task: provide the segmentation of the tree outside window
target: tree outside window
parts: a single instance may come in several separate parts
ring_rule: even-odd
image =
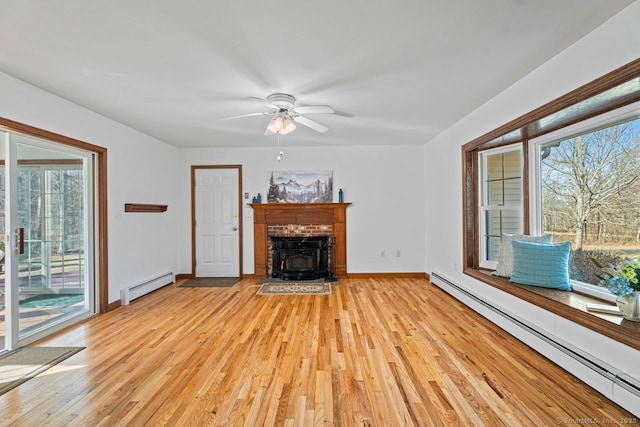
[[[592,256],[604,264],[617,265],[628,259],[640,257],[640,119],[637,118],[541,146],[542,232],[554,234],[554,241],[572,241],[571,279],[599,285],[599,270],[591,260]]]

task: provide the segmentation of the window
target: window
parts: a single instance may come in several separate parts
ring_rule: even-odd
[[[551,233],[556,241],[572,240],[573,246],[571,274],[575,280],[574,291],[611,299],[612,295],[594,279],[591,255],[607,262],[607,257],[640,257],[640,165],[640,58],[604,76],[465,144],[462,148],[464,165],[463,194],[463,259],[464,273],[486,283],[625,344],[640,349],[640,331],[628,323],[616,324],[571,307],[567,300],[552,293],[512,285],[503,278],[492,276],[487,269],[493,269],[502,233],[542,234]],[[521,174],[517,174],[519,160]]]
[[[21,261],[21,270],[31,273],[22,279],[30,287],[42,287],[56,277],[59,289],[83,288],[85,263],[84,256],[84,172],[81,163],[68,163],[63,165],[37,165],[21,166],[18,172],[18,220],[29,232],[25,242],[25,251],[27,255]],[[4,223],[0,227],[4,232]]]
[[[481,259],[480,266],[495,269],[498,254],[501,242],[501,237],[503,233],[514,234],[522,232],[522,156],[521,147],[518,145],[485,151],[479,153],[481,198],[480,205],[480,228],[481,232],[480,247]]]
[[[55,165],[49,160],[46,165],[21,165],[17,173],[19,221],[30,232],[25,237],[25,257],[20,258],[20,271],[27,274],[22,277],[21,287],[38,288],[51,281],[51,274],[58,273],[56,280],[59,289],[84,286],[84,277],[81,273],[85,267],[84,253],[83,210],[84,175],[81,162],[66,161],[64,165]],[[3,196],[0,200],[0,243],[4,244],[5,236],[5,201]],[[4,166],[0,166],[0,194],[4,194],[5,186],[5,175]],[[0,276],[0,283],[4,285],[4,277]],[[4,246],[0,246],[0,250],[4,250]],[[0,265],[5,262],[1,259]]]
[[[615,266],[640,255],[640,102],[628,106],[530,141],[530,153],[532,172],[531,188],[537,191],[531,195],[531,231],[537,234],[544,233],[553,234],[553,241],[572,241],[572,252],[570,267],[571,280],[584,292],[598,291],[582,284],[603,286],[599,277],[602,273],[592,260],[594,258],[603,264]]]

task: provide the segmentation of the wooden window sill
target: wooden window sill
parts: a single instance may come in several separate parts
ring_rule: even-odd
[[[464,270],[465,274],[535,305],[573,322],[634,348],[640,351],[640,322],[633,322],[618,316],[586,311],[586,303],[603,303],[600,300],[577,292],[569,292],[511,283],[508,279],[491,275],[489,271],[468,268]]]

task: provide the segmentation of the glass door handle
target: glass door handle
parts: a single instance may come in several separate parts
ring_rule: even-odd
[[[24,254],[24,228],[20,227],[22,228],[19,228],[19,254]]]
[[[15,230],[15,245],[14,249],[16,254],[24,254],[24,227],[23,229],[22,227]]]

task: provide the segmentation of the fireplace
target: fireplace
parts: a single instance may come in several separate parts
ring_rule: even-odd
[[[346,209],[351,203],[312,203],[308,204],[285,203],[281,204],[250,204],[254,211],[254,273],[256,277],[271,277],[273,269],[272,242],[271,237],[315,237],[330,236],[329,264],[332,274],[339,278],[347,276],[346,261]]]
[[[332,277],[332,273],[330,270],[330,246],[331,240],[330,236],[289,237],[279,236],[271,236],[272,248],[272,277],[287,280],[307,280]]]

